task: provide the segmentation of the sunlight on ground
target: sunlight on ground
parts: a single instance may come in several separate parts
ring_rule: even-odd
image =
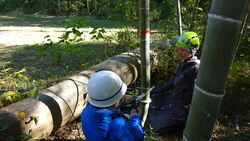
[[[60,36],[66,31],[65,28],[57,28],[43,27],[15,26],[3,26],[1,27],[0,28],[0,46],[1,48],[6,47],[20,45],[27,45],[40,44],[46,41],[46,39],[44,39],[45,36],[50,35],[50,39],[55,42],[59,40],[58,37]],[[82,37],[84,38],[84,41],[90,42],[92,35],[88,34],[94,29],[92,28],[83,28],[79,31],[83,31],[85,32]],[[120,30],[118,29],[110,29],[106,31],[105,35],[109,35],[113,34],[118,31]]]

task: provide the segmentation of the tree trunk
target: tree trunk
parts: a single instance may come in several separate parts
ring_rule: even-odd
[[[15,140],[18,140],[18,136],[22,134],[26,134],[31,136],[34,138],[42,138],[46,137],[63,125],[77,117],[79,117],[85,105],[86,99],[86,85],[88,82],[90,75],[97,71],[104,70],[110,70],[118,74],[124,82],[128,85],[134,82],[137,78],[139,73],[139,69],[140,63],[138,59],[139,54],[137,50],[133,52],[125,53],[118,55],[95,66],[89,69],[71,77],[63,80],[59,83],[53,86],[41,91],[38,99],[27,98],[23,100],[5,107],[0,110],[0,138],[4,139],[7,137],[11,137]]]
[[[144,127],[144,123],[146,120],[150,99],[150,57],[149,53],[150,41],[150,37],[149,18],[149,0],[140,0],[139,3],[139,10],[140,28],[139,32],[140,34],[140,45],[141,63],[141,91],[142,93],[146,93],[146,98],[145,105],[141,105],[140,115],[142,116],[143,114],[142,120],[142,124]]]
[[[202,52],[201,62],[195,85],[191,108],[189,114],[187,122],[186,127],[183,134],[183,141],[209,141],[211,137],[212,133],[224,94],[228,72],[229,72],[229,68],[235,53],[237,42],[241,28],[242,22],[247,5],[248,0],[242,0],[238,1],[232,0],[214,0],[210,11],[208,21],[204,44],[203,53]]]

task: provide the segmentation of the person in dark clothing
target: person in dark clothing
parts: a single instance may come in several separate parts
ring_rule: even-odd
[[[151,91],[151,98],[152,102],[150,103],[149,116],[151,124],[153,131],[159,133],[163,133],[176,130],[183,130],[188,116],[189,108],[192,99],[194,84],[198,70],[200,62],[195,55],[195,54],[199,47],[200,43],[198,35],[194,32],[186,32],[179,36],[176,45],[176,49],[179,55],[181,60],[178,67],[175,77],[166,84],[158,88]]]
[[[125,83],[123,83],[119,76],[115,73],[110,71],[103,70],[92,75],[87,85],[88,101],[88,105],[84,108],[82,112],[81,117],[82,128],[87,141],[144,141],[144,132],[141,124],[141,120],[135,109],[130,110],[130,118],[125,117],[120,111],[118,107],[120,99],[123,97],[127,90],[127,87]]]

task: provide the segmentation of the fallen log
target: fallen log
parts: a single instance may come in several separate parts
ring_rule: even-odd
[[[63,80],[59,83],[41,91],[37,99],[31,98],[27,98],[23,100],[0,109],[0,140],[19,140],[20,135],[26,135],[30,136],[34,139],[38,139],[45,138],[55,131],[60,127],[80,116],[81,113],[86,103],[86,85],[91,75],[98,71],[103,70],[110,70],[118,74],[125,83],[129,85],[135,81],[139,77],[140,73],[140,53],[138,49],[133,51],[124,53],[115,56],[89,69],[71,77]],[[152,49],[150,53],[152,57],[152,61],[156,66],[159,62],[159,59],[157,57],[158,51],[162,50],[165,45],[171,42],[168,40],[163,40],[160,42],[156,42],[150,45]]]
[[[85,105],[86,99],[86,84],[87,84],[91,74],[101,70],[110,70],[118,74],[124,82],[128,85],[134,82],[138,78],[140,68],[139,53],[137,50],[132,52],[127,52],[113,57],[89,69],[71,77],[65,79],[59,83],[41,91],[37,99],[31,98],[27,98],[23,100],[0,109],[0,138],[8,140],[17,140],[20,135],[24,134],[30,136],[35,139],[36,138],[44,138],[48,136],[55,131],[61,126],[72,120],[73,120],[77,117],[79,117]]]

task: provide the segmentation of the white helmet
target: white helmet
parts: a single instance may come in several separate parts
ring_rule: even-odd
[[[104,70],[96,73],[92,75],[87,85],[88,100],[90,104],[91,104],[98,107],[108,107],[113,105],[120,100],[125,93],[127,89],[127,85],[126,84],[122,82],[121,78],[115,73],[111,71]]]

